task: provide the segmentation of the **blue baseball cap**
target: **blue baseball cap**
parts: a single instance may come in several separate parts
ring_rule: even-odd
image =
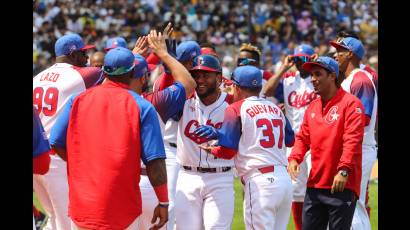
[[[309,57],[314,54],[314,50],[312,46],[304,44],[297,46],[294,50],[294,54],[291,56],[309,56]]]
[[[117,48],[110,49],[105,56],[104,61],[103,71],[110,76],[116,76],[125,74],[131,71],[135,66],[135,62],[134,64],[135,59],[134,55],[131,51],[131,50],[121,47],[117,47]]]
[[[134,71],[134,78],[138,78],[141,77],[150,72],[148,66],[148,65],[144,57],[139,54],[134,54],[135,59],[134,62],[135,66]]]
[[[201,49],[198,43],[194,41],[184,41],[177,46],[176,51],[176,59],[179,61],[189,61],[201,54]]]
[[[361,60],[363,57],[365,52],[364,47],[361,41],[355,38],[351,37],[346,37],[336,41],[331,41],[329,44],[337,49],[342,48],[347,49],[351,51]]]
[[[126,40],[122,37],[115,37],[107,40],[106,43],[104,50],[107,51],[108,51],[113,48],[119,47],[128,48]]]
[[[55,52],[56,56],[68,55],[75,51],[79,51],[79,50],[83,51],[89,49],[95,48],[95,45],[85,45],[81,37],[77,34],[69,34],[61,37],[56,41],[55,46]]]
[[[330,71],[335,73],[337,78],[338,78],[339,74],[339,69],[338,62],[332,58],[330,57],[325,56],[321,56],[313,61],[304,63],[302,66],[302,67],[306,72],[311,73],[312,67],[314,66],[318,66],[326,69]]]
[[[262,87],[262,73],[260,69],[254,66],[248,65],[244,66],[241,66],[236,68],[232,74],[231,80],[233,83],[242,87],[255,88]]]

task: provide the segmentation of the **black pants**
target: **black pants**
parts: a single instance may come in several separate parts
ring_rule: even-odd
[[[303,206],[302,221],[302,230],[326,230],[328,224],[329,222],[329,230],[350,230],[353,216],[357,200],[353,191],[345,188],[343,192],[337,192],[333,194],[330,193],[330,189],[307,188]]]

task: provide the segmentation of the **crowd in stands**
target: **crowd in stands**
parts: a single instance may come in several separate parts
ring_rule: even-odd
[[[161,31],[170,20],[174,29],[173,35],[178,41],[193,40],[211,43],[215,46],[223,65],[233,68],[239,47],[243,43],[251,42],[259,47],[262,52],[262,61],[264,68],[274,73],[285,56],[291,52],[295,46],[301,43],[311,44],[319,55],[326,54],[329,50],[329,41],[335,38],[338,31],[343,30],[351,30],[358,34],[365,46],[366,54],[363,62],[378,70],[378,7],[377,0],[240,0],[235,1],[219,0],[182,0],[178,1],[170,0],[39,0],[34,2],[33,9],[33,76],[49,66],[54,62],[54,49],[53,45],[58,38],[67,33],[78,33],[84,38],[86,43],[95,44],[98,50],[102,51],[106,40],[111,37],[121,36],[126,39],[131,49],[140,35],[146,35],[152,27]],[[249,7],[251,8],[251,26],[247,26]]]

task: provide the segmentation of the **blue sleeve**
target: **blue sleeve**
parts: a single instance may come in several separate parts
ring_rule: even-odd
[[[50,146],[48,140],[47,140],[45,132],[40,119],[37,113],[36,113],[33,108],[33,158],[38,156],[50,150]]]
[[[280,103],[284,103],[284,92],[283,83],[283,79],[281,79],[275,91],[274,96],[279,102]]]
[[[186,101],[186,94],[185,89],[181,83],[175,82],[174,84],[160,91],[156,91],[146,97],[146,100],[150,101],[160,116],[163,122],[166,123],[171,117],[175,117],[179,111],[183,110],[185,99]]]
[[[241,122],[240,113],[238,109],[232,105],[226,109],[224,116],[224,121],[220,130],[219,131],[218,144],[222,146],[237,150],[238,148],[240,138],[242,133],[241,130],[242,126]]]
[[[358,99],[359,98],[362,103],[364,107],[365,113],[368,117],[371,117],[373,109],[375,95],[375,91],[372,83],[368,77],[363,74],[361,74],[354,78],[354,79],[351,85],[351,94],[355,95]]]
[[[65,148],[66,146],[66,141],[67,131],[69,120],[71,110],[74,99],[80,94],[78,92],[77,94],[73,94],[68,100],[66,104],[65,104],[57,118],[55,123],[51,129],[50,136],[50,144],[60,148]]]
[[[286,122],[285,129],[285,144],[286,146],[291,145],[294,143],[295,137],[294,132],[288,119],[287,118],[286,116],[285,118]]]
[[[145,165],[149,162],[156,159],[166,159],[163,140],[161,132],[158,118],[157,113],[155,109],[152,104],[151,104],[133,91],[128,91],[133,95],[140,110],[140,127],[141,149],[141,159]]]

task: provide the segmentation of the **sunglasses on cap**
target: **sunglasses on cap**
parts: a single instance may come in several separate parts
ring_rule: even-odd
[[[252,65],[256,64],[256,60],[255,59],[245,58],[238,58],[237,61],[237,66]]]
[[[311,59],[310,57],[306,56],[294,56],[291,58],[292,62],[300,62],[304,63],[310,61]]]
[[[129,72],[133,69],[135,65],[134,65],[129,68],[122,66],[123,67],[118,67],[104,66],[102,67],[104,72],[108,74],[109,75],[121,75],[125,74]]]

